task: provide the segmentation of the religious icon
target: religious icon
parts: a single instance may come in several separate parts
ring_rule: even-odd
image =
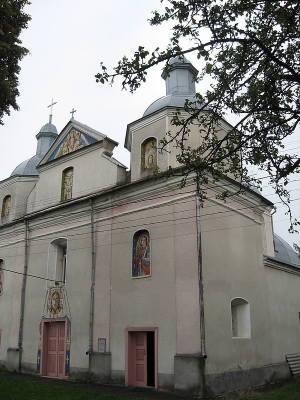
[[[71,168],[69,169],[64,171],[63,174],[62,191],[61,201],[69,200],[72,198],[73,178],[73,168]]]
[[[152,169],[156,167],[157,165],[157,152],[156,139],[152,138],[149,138],[142,146],[142,169]]]
[[[2,211],[1,215],[2,217],[6,217],[8,216],[10,212],[11,200],[11,195],[10,197],[9,195],[5,197],[3,201],[2,207]]]
[[[149,276],[151,272],[150,257],[150,237],[148,231],[144,230],[145,231],[140,231],[135,234],[133,240],[133,250],[132,271],[132,277]]]
[[[64,155],[72,152],[77,150],[90,144],[87,138],[84,134],[73,128],[68,134],[65,139],[61,144],[54,157],[54,159],[58,158]],[[90,138],[90,142],[92,143],[96,140]],[[52,158],[51,156],[50,159]]]
[[[50,291],[47,302],[48,304],[48,309],[51,315],[57,315],[63,308],[63,295],[60,289],[54,288]]]

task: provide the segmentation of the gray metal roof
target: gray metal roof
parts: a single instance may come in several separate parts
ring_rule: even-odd
[[[180,94],[176,92],[170,95],[162,97],[153,102],[146,110],[142,116],[146,116],[158,111],[167,107],[182,108],[184,108],[185,103],[188,98],[188,101],[196,101],[196,99],[193,95],[186,93],[188,94]]]
[[[36,167],[41,160],[42,159],[42,155],[36,155],[31,158],[23,162],[17,166],[11,174],[11,176],[18,175],[24,175],[37,176],[39,175],[36,169]]]
[[[279,236],[276,234],[274,234],[274,241],[275,255],[274,259],[277,261],[286,263],[296,267],[300,268],[300,260],[297,254],[291,246],[284,240]]]
[[[46,124],[40,129],[39,133],[53,133],[57,135],[58,135],[57,128],[52,123],[48,123]]]

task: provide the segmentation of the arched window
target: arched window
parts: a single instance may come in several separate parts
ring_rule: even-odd
[[[153,138],[148,138],[142,143],[141,150],[141,170],[153,170],[157,165],[157,139],[152,137]]]
[[[232,329],[232,337],[241,338],[251,338],[251,330],[250,309],[250,305],[245,299],[241,298],[236,298],[231,301],[231,307]]]
[[[47,283],[47,287],[61,286],[66,284],[66,279],[67,257],[67,238],[59,238],[52,241],[49,246],[48,265],[47,279],[48,279]]]
[[[133,237],[132,263],[132,278],[151,276],[151,263],[150,240],[150,233],[146,230],[140,230],[135,233]]]
[[[64,170],[62,174],[62,178],[61,197],[61,201],[64,201],[69,200],[72,198],[73,184],[73,180],[74,170],[72,167]]]
[[[2,209],[1,216],[2,218],[7,217],[9,216],[11,204],[11,197],[12,196],[8,195],[4,197],[2,204]]]
[[[3,291],[3,276],[4,260],[2,259],[0,259],[0,295],[2,295]]]

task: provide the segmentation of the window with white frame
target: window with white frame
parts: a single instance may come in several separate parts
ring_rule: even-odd
[[[250,309],[250,305],[245,299],[241,298],[234,298],[231,302],[231,309],[232,331],[232,338],[251,338],[251,330]]]
[[[67,256],[67,238],[59,238],[54,240],[49,244],[48,267],[47,280],[47,287],[60,286],[65,285],[66,283]]]

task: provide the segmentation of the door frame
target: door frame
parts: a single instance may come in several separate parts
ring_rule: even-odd
[[[41,339],[41,350],[40,371],[40,375],[43,376],[48,376],[47,373],[48,350],[48,326],[52,323],[59,323],[63,322],[65,323],[65,327],[64,350],[64,373],[63,378],[67,377],[66,376],[65,368],[66,356],[67,333],[67,318],[46,318],[42,320]]]
[[[129,328],[125,328],[125,386],[131,386],[130,368],[131,368],[130,362],[131,358],[129,355],[132,350],[131,340],[130,335],[135,332],[154,332],[154,378],[155,384],[154,389],[158,389],[158,327],[131,327]]]

